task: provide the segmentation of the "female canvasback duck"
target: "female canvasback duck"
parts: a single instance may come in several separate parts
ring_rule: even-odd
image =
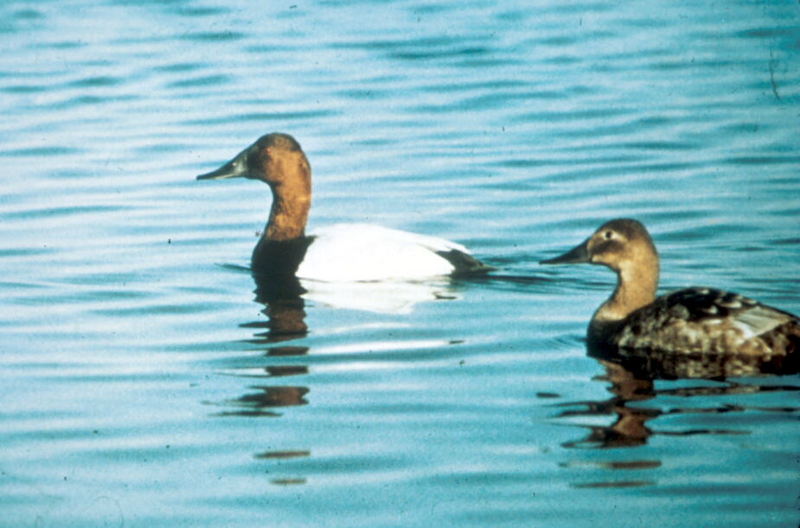
[[[588,343],[631,349],[647,349],[680,354],[730,354],[761,357],[790,356],[800,353],[800,320],[794,315],[765,305],[737,294],[709,288],[687,288],[656,298],[659,273],[659,257],[650,235],[640,222],[630,219],[615,219],[604,224],[581,244],[561,256],[541,261],[542,264],[592,263],[605,265],[617,273],[617,286],[611,297],[595,312],[588,329]]]
[[[290,134],[272,133],[263,136],[223,166],[212,172],[198,176],[197,180],[242,177],[260,180],[268,184],[272,192],[272,205],[267,225],[252,254],[251,265],[254,272],[272,276],[295,276],[299,278],[324,281],[366,281],[423,279],[436,276],[484,273],[492,269],[470,255],[465,247],[443,239],[364,224],[335,224],[309,235],[305,233],[311,202],[311,167],[299,143]]]

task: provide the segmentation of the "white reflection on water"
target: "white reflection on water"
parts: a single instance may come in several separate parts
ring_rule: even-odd
[[[303,296],[306,300],[336,308],[361,310],[379,313],[409,314],[418,303],[443,299],[454,300],[459,298],[459,294],[449,281],[433,282],[414,282],[396,281],[374,282],[342,282],[338,283],[301,280],[301,284],[307,291]]]

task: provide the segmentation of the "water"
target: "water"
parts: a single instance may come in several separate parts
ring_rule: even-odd
[[[644,382],[587,357],[582,335],[592,311],[611,291],[612,274],[592,267],[542,268],[536,262],[573,246],[609,217],[634,216],[648,225],[663,256],[662,289],[701,284],[732,289],[798,314],[800,199],[800,6],[795,2],[667,3],[456,2],[311,0],[258,6],[245,1],[75,2],[4,2],[0,8],[0,157],[5,175],[0,207],[1,387],[0,524],[7,526],[597,526],[797,526],[799,376]],[[357,220],[441,236],[465,243],[512,280],[434,281],[425,284],[323,289],[300,301],[260,304],[246,266],[269,205],[267,189],[252,181],[196,182],[193,176],[213,169],[265,132],[289,131],[302,143],[315,170],[314,225]]]

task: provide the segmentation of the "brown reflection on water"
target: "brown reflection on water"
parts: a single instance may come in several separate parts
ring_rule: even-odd
[[[308,367],[304,365],[279,365],[277,366],[268,366],[263,369],[268,377],[282,377],[308,374]]]
[[[278,479],[273,479],[270,481],[272,484],[284,486],[299,485],[307,484],[307,480],[304,478],[280,478]]]
[[[697,397],[727,395],[751,394],[780,391],[800,391],[800,387],[791,385],[751,384],[727,381],[723,384],[710,386],[682,387],[655,390],[655,379],[643,379],[621,364],[600,360],[606,372],[594,379],[609,382],[609,391],[614,395],[606,400],[569,402],[559,405],[572,408],[559,413],[557,417],[583,417],[616,416],[615,420],[608,426],[585,426],[590,432],[584,439],[563,443],[566,448],[602,448],[633,447],[645,444],[651,435],[674,436],[686,436],[710,434],[749,434],[747,430],[706,428],[688,429],[680,431],[655,431],[647,424],[660,416],[682,414],[717,414],[757,410],[764,412],[797,412],[800,408],[794,407],[764,407],[724,404],[712,406],[691,406],[662,409],[656,406],[646,407],[639,403],[661,396]]]
[[[263,305],[262,313],[266,316],[266,320],[239,324],[243,328],[251,328],[259,330],[248,342],[264,349],[264,365],[254,367],[250,357],[247,366],[233,368],[235,375],[246,378],[281,378],[308,374],[309,370],[307,365],[292,362],[280,363],[281,358],[292,359],[308,355],[309,347],[282,343],[304,337],[308,332],[304,300],[301,295],[303,290],[295,278],[279,281],[270,281],[258,276],[253,276],[256,281],[255,301]],[[275,408],[305,405],[309,402],[305,397],[310,389],[305,386],[264,385],[266,386],[248,386],[246,393],[237,398],[224,401],[222,405],[235,408],[218,414],[220,416],[276,417],[281,415]]]
[[[675,431],[659,431],[652,426],[659,416],[689,414],[719,414],[751,411],[793,413],[800,411],[800,407],[763,407],[727,404],[687,406],[664,408],[654,403],[659,396],[694,398],[693,402],[706,403],[699,398],[727,395],[755,394],[765,392],[800,391],[800,386],[750,383],[725,380],[732,364],[737,366],[737,372],[741,372],[741,362],[709,361],[696,362],[696,358],[688,358],[685,365],[674,355],[667,358],[656,356],[647,358],[643,355],[621,357],[617,355],[609,359],[598,357],[597,350],[590,350],[589,355],[595,357],[606,372],[594,379],[608,382],[608,391],[613,395],[605,400],[568,402],[558,405],[565,408],[556,417],[574,419],[584,417],[595,424],[599,417],[614,417],[609,425],[577,425],[590,431],[585,437],[562,443],[563,447],[570,449],[603,449],[640,447],[647,444],[651,436],[691,437],[697,435],[748,435],[750,431],[742,429],[694,428]],[[618,455],[618,460],[567,461],[559,465],[565,468],[588,466],[618,472],[622,470],[656,471],[663,463],[657,459],[627,459],[635,451],[606,451]],[[656,479],[614,479],[572,483],[573,488],[637,487],[655,485]],[[656,389],[656,380],[677,378],[709,380],[716,384],[709,385],[707,381],[698,381],[699,385],[662,389]],[[768,374],[763,367],[766,363],[755,361],[747,363],[757,369],[746,372],[759,374],[764,380]],[[654,405],[641,405],[649,401]]]
[[[660,415],[660,411],[654,408],[638,407],[629,407],[628,403],[645,401],[653,398],[655,394],[652,380],[640,379],[622,367],[613,363],[601,362],[606,368],[606,375],[595,379],[610,381],[609,390],[614,396],[606,400],[594,401],[572,402],[561,405],[580,408],[562,411],[558,417],[591,417],[616,415],[616,419],[610,426],[585,426],[591,431],[585,439],[563,443],[566,448],[592,447],[609,448],[638,446],[644,444],[652,433],[645,423]]]
[[[251,354],[241,359],[241,366],[235,366],[231,369],[234,376],[249,379],[272,380],[267,384],[246,386],[243,394],[235,398],[225,400],[218,404],[229,409],[215,414],[219,417],[234,417],[255,418],[284,416],[285,409],[308,405],[309,387],[295,384],[289,385],[273,384],[281,379],[292,379],[309,374],[309,368],[303,359],[308,356],[309,347],[289,342],[304,338],[309,331],[306,321],[304,291],[296,279],[276,281],[253,275],[256,283],[255,301],[263,306],[261,312],[266,319],[241,323],[239,327],[253,330],[252,338],[243,341],[255,347],[256,358]],[[311,451],[301,447],[278,450],[263,450],[265,446],[257,446],[253,458],[258,464],[269,463],[267,473],[271,474],[280,467],[282,472],[292,467],[287,465],[293,460],[310,457]],[[280,486],[305,485],[306,477],[289,474],[269,479],[270,484]]]
[[[295,278],[279,281],[270,281],[254,274],[256,284],[255,301],[264,305],[262,311],[267,320],[240,324],[244,328],[265,329],[255,333],[249,343],[264,347],[265,366],[261,367],[263,374],[253,373],[254,367],[250,366],[244,368],[245,373],[239,375],[250,378],[270,378],[295,376],[309,374],[308,366],[303,364],[274,364],[275,358],[294,358],[308,355],[309,348],[305,346],[282,344],[275,344],[304,337],[308,332],[304,300],[301,295],[304,291]],[[282,416],[275,408],[306,405],[309,388],[304,386],[270,386],[248,386],[249,392],[235,399],[226,401],[225,405],[235,407],[236,410],[222,412],[222,416]]]
[[[257,417],[262,416],[279,417],[281,413],[274,411],[274,408],[305,405],[309,403],[304,397],[309,391],[307,387],[291,386],[254,386],[248,388],[257,391],[247,393],[233,400],[224,401],[224,405],[236,408],[236,410],[220,412],[217,416],[240,416]]]
[[[300,338],[308,334],[308,328],[306,322],[305,302],[302,296],[304,291],[298,280],[294,278],[278,281],[271,281],[259,276],[253,276],[256,282],[255,297],[256,302],[263,305],[262,313],[266,316],[266,320],[244,323],[239,325],[244,328],[254,328],[262,331],[254,333],[253,338],[249,342],[258,345],[267,345]]]
[[[311,452],[308,450],[297,450],[293,451],[268,451],[254,455],[254,458],[259,459],[286,459],[306,457],[310,456]]]

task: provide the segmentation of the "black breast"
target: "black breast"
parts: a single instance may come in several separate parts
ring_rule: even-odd
[[[304,258],[308,248],[313,241],[315,237],[302,237],[294,239],[278,241],[261,238],[252,253],[251,266],[253,272],[268,276],[293,277]]]

